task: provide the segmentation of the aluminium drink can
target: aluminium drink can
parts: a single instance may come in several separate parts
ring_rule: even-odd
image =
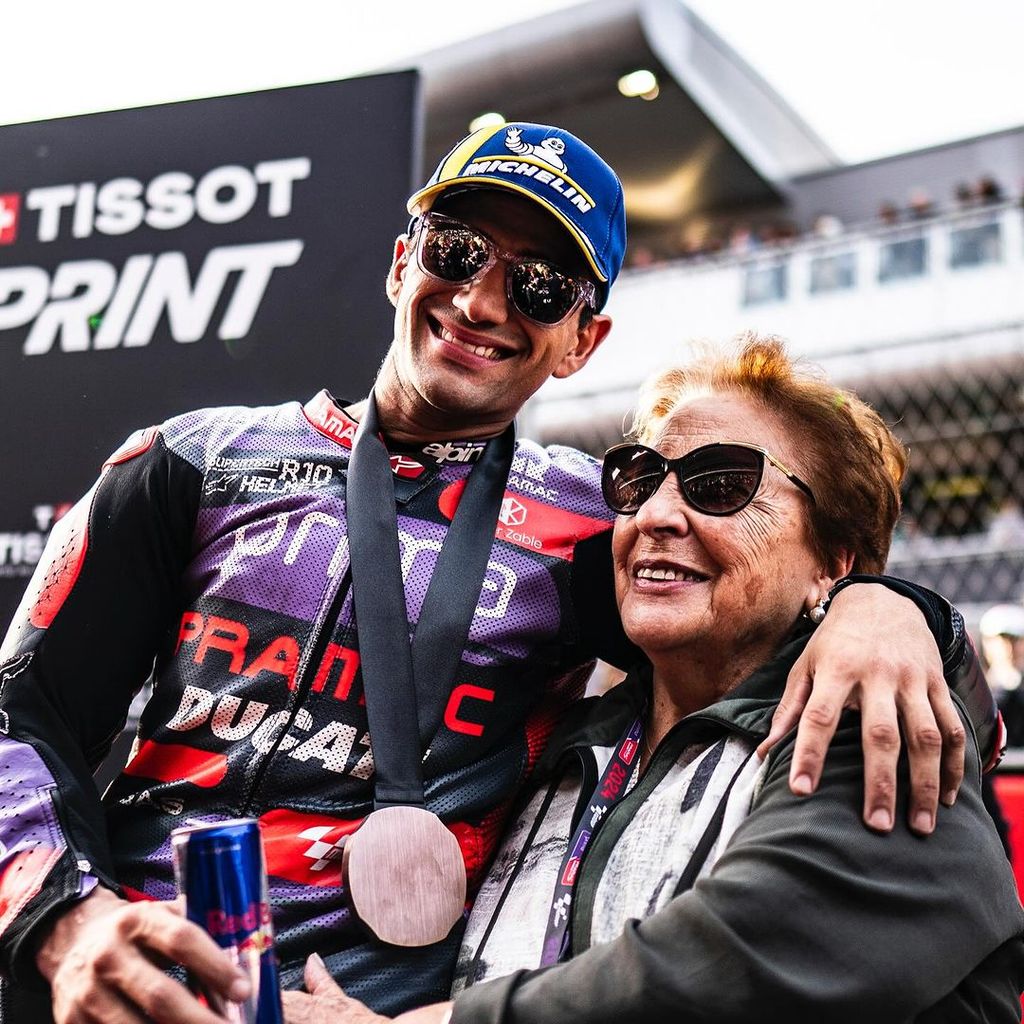
[[[171,834],[173,864],[179,890],[186,898],[187,918],[204,928],[251,980],[252,994],[244,1004],[234,1004],[204,990],[192,976],[189,985],[206,1001],[207,1005],[231,1024],[283,1024],[277,961],[270,916],[267,879],[258,822],[248,818],[175,829]]]

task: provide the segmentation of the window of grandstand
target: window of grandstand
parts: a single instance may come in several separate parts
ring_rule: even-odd
[[[787,293],[787,265],[783,263],[763,265],[750,265],[744,269],[742,304],[748,306],[785,300]]]
[[[917,236],[884,243],[880,248],[878,279],[881,283],[921,276],[926,273],[928,255],[926,238]]]
[[[997,221],[953,230],[950,235],[950,268],[972,267],[1002,261],[1002,250],[1000,225]]]
[[[856,254],[850,252],[812,258],[810,265],[810,294],[817,294],[856,288]]]

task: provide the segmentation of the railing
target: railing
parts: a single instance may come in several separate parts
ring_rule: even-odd
[[[873,277],[880,285],[926,276],[943,263],[950,270],[967,270],[1003,262],[1007,249],[1006,242],[1021,242],[1020,204],[1006,202],[944,214],[897,225],[867,225],[828,239],[811,238],[768,250],[759,250],[713,261],[721,268],[732,262],[743,272],[742,304],[746,306],[787,300],[790,264],[807,263],[807,274],[794,276],[805,279],[810,296],[852,290]]]
[[[1018,332],[1024,321],[1024,217],[1019,203],[1000,203],[895,225],[876,224],[853,228],[836,237],[804,239],[743,254],[722,254],[627,271],[616,285],[607,309],[615,321],[614,332],[583,373],[542,390],[542,402],[634,386],[655,368],[678,358],[681,346],[691,338],[724,339],[749,328],[786,337],[795,352],[819,361],[852,353],[875,352],[939,339],[970,338],[984,332]]]
[[[954,252],[952,265],[956,267],[976,266],[1002,259],[1000,238],[1007,215],[1020,214],[1024,200],[1015,199],[937,212],[930,216],[909,218],[894,224],[876,220],[847,226],[839,232],[826,235],[806,235],[787,241],[758,244],[742,249],[728,248],[660,263],[647,267],[633,267],[624,271],[624,277],[655,275],[667,269],[687,268],[692,271],[783,264],[806,253],[816,258],[828,258],[847,250],[859,250],[864,241],[880,245],[900,245],[930,236],[935,229],[959,234],[950,245],[941,246],[943,252]],[[914,276],[927,272],[927,266],[921,266]],[[1020,236],[1019,229],[1009,234]]]

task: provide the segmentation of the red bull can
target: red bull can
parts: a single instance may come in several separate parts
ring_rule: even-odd
[[[190,985],[212,1010],[232,1024],[283,1024],[277,961],[270,916],[267,879],[258,823],[252,819],[238,819],[212,824],[180,828],[171,833],[173,863],[179,892],[185,896],[187,917],[206,930],[250,979],[253,993],[244,1004],[234,1004],[202,989],[197,979],[190,978]]]

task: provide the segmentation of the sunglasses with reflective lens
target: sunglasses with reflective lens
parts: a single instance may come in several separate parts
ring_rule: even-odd
[[[420,269],[429,276],[449,284],[465,285],[478,281],[500,258],[506,264],[506,293],[513,307],[528,320],[545,327],[559,325],[584,301],[592,308],[596,308],[596,288],[592,282],[571,276],[546,260],[520,256],[503,251],[487,236],[457,220],[435,213],[427,213],[421,218],[417,259]]]
[[[676,459],[668,459],[655,450],[636,443],[619,444],[605,452],[602,476],[602,489],[606,503],[615,512],[628,515],[635,514],[644,502],[655,494],[670,471],[675,471],[680,492],[688,505],[699,512],[714,516],[727,516],[742,510],[756,495],[762,479],[766,460],[788,478],[815,503],[811,488],[760,446],[739,442],[718,442],[699,447]]]

